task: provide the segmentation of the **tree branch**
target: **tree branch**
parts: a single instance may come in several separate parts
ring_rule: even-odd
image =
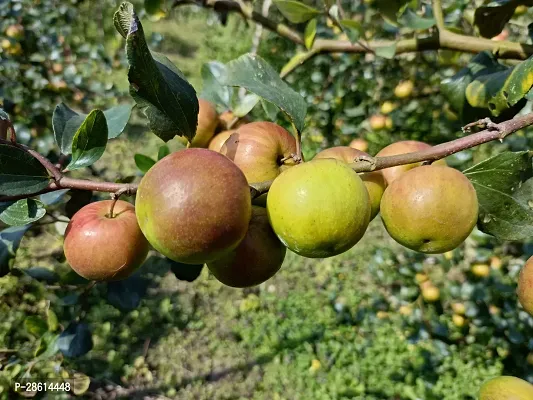
[[[436,23],[437,28],[441,31],[445,29],[443,10],[442,7],[441,0],[433,0],[433,12]]]

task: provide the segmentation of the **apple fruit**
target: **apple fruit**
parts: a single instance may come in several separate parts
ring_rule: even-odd
[[[210,141],[207,148],[213,151],[220,152],[222,148],[222,147],[226,141],[235,131],[236,130],[227,130],[219,133],[214,136]]]
[[[81,276],[89,280],[102,281],[110,281],[124,279],[131,275],[144,261],[150,248],[138,225],[134,206],[125,201],[117,200],[113,210],[113,216],[110,215],[112,200],[92,202],[85,206],[73,215],[65,231],[64,250],[66,259],[70,266]]]
[[[24,27],[20,24],[15,24],[8,26],[5,31],[5,33],[7,37],[19,40],[23,38],[24,36]]]
[[[527,260],[519,275],[517,292],[519,301],[527,313],[533,316],[533,256]]]
[[[350,142],[349,147],[365,152],[368,150],[368,143],[365,139],[361,138],[356,138]]]
[[[505,29],[504,29],[497,35],[491,38],[491,40],[496,41],[506,41],[509,36],[509,31]]]
[[[462,303],[453,303],[452,302],[451,307],[454,313],[460,315],[464,315],[466,312],[466,306]]]
[[[401,141],[393,143],[380,150],[376,155],[376,157],[382,157],[415,152],[431,148],[429,144],[417,141],[407,140],[409,141]],[[406,164],[384,169],[381,171],[388,186],[389,185],[402,174],[411,169],[423,165],[420,161],[419,163]],[[433,165],[447,165],[445,159],[441,159],[434,162]]]
[[[219,123],[218,128],[220,131],[224,131],[228,130],[231,123],[235,118],[239,118],[235,123],[230,129],[235,130],[241,126],[250,122],[250,118],[246,116],[240,118],[236,117],[232,111],[228,110],[221,113],[219,117]]]
[[[412,93],[414,88],[414,82],[410,80],[400,82],[395,88],[394,91],[394,95],[399,98],[405,98],[409,97]]]
[[[466,320],[463,315],[454,314],[452,317],[452,321],[456,327],[461,328],[466,324]]]
[[[196,133],[190,144],[190,147],[199,147],[206,148],[209,142],[214,135],[219,122],[218,115],[214,104],[204,99],[199,98],[198,101],[199,105],[198,122]]]
[[[421,290],[422,298],[427,302],[435,302],[439,300],[440,298],[440,290],[430,282],[429,281],[425,282],[421,285]]]
[[[369,124],[371,129],[374,130],[381,130],[385,128],[387,124],[387,116],[379,114],[375,115],[372,115],[369,120]]]
[[[384,179],[380,171],[372,171],[374,172],[363,173],[359,174],[365,185],[369,195],[371,210],[371,216],[370,218],[372,221],[379,212],[381,199],[386,186]],[[367,153],[350,147],[343,146],[339,146],[320,151],[315,157],[315,159],[326,158],[331,158],[346,162],[347,163],[353,163],[356,158],[362,156],[370,157]]]
[[[490,274],[490,269],[489,265],[485,264],[475,264],[471,267],[471,271],[475,276],[484,278],[489,276]]]
[[[397,104],[390,101],[385,101],[381,106],[380,110],[381,114],[388,114],[395,110],[397,108]]]
[[[249,187],[243,172],[226,157],[216,152],[206,149],[185,149],[171,154],[158,161],[144,176],[139,185],[136,198],[136,213],[140,228],[152,246],[158,251],[172,260],[186,264],[201,264],[212,261],[235,249],[245,236],[251,215],[251,200]]]
[[[514,15],[515,16],[520,16],[526,14],[528,10],[528,6],[526,5],[519,5],[515,8]]]
[[[223,154],[235,163],[244,173],[249,183],[251,184],[275,179],[281,172],[290,167],[297,164],[292,157],[296,152],[296,141],[294,137],[282,127],[274,123],[268,122],[253,122],[240,127],[226,141],[222,147],[221,154]]]
[[[228,286],[242,288],[258,285],[269,279],[276,274],[281,267],[286,253],[286,249],[274,233],[270,225],[266,209],[258,206],[252,206],[252,216],[250,221],[248,230],[245,237],[235,250],[218,259],[207,264],[210,271],[219,281]]]
[[[491,379],[485,382],[480,389],[479,400],[529,400],[533,399],[533,385],[526,381],[512,376],[499,376]]]
[[[415,168],[403,174],[390,185],[385,191],[382,198],[380,212],[384,224],[391,237],[407,248],[424,253],[442,253],[455,249],[465,240],[475,227],[478,217],[478,201],[476,192],[472,184],[461,172],[446,166],[429,165]]]
[[[351,248],[363,237],[370,219],[370,202],[367,190],[361,178],[343,162],[335,159],[317,159],[309,162],[302,163],[286,170],[272,182],[267,198],[267,211],[272,228],[283,243],[294,252],[305,257],[316,258],[330,257],[344,252]]]

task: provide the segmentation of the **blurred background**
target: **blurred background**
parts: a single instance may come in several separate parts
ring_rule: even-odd
[[[256,288],[240,290],[223,286],[204,270],[188,271],[173,267],[154,253],[139,272],[124,284],[98,285],[86,292],[78,290],[85,283],[65,264],[62,246],[65,219],[86,203],[108,195],[72,192],[67,195],[68,202],[52,208],[53,223],[35,224],[21,241],[15,264],[19,273],[0,278],[0,399],[8,399],[15,378],[90,377],[90,386],[81,385],[79,394],[94,398],[252,399],[405,399],[450,400],[475,399],[481,383],[492,376],[513,375],[533,382],[533,319],[520,308],[515,294],[518,272],[533,251],[531,243],[501,243],[477,230],[455,251],[435,256],[421,255],[399,246],[388,235],[377,217],[361,242],[348,252],[330,259],[310,260],[289,253],[279,274]],[[123,38],[115,31],[112,17],[120,1],[0,0],[0,103],[14,122],[20,141],[55,159],[52,119],[54,107],[62,101],[80,112],[130,102]],[[472,56],[448,51],[406,54],[390,60],[370,54],[320,54],[290,75],[286,81],[307,100],[309,108],[303,139],[304,156],[308,161],[321,149],[364,139],[371,155],[394,141],[409,139],[435,144],[464,135],[456,112],[440,91],[440,82],[460,70]],[[256,27],[236,15],[224,15],[195,6],[172,7],[172,1],[135,1],[151,49],[167,55],[200,93],[202,64],[214,60],[224,63],[254,50],[279,71],[298,50],[294,44],[265,30],[258,37]],[[137,152],[155,159],[163,142],[148,131],[145,119],[136,108],[123,136],[109,143],[103,158],[79,176],[126,182],[142,177],[133,157]],[[533,132],[528,129],[497,143],[483,145],[448,158],[449,165],[463,169],[501,151],[531,148]],[[367,38],[395,39],[406,30],[382,19],[372,1],[344,1],[345,10],[366,10],[362,22]],[[63,355],[50,345],[60,330],[73,322],[87,324],[91,339],[82,342],[80,354]],[[475,35],[465,16],[475,1],[445,1],[448,24]],[[517,11],[505,29],[510,40],[530,42],[527,26],[533,15],[528,9]],[[343,39],[341,31],[324,18],[317,28],[317,36]],[[413,93],[401,98],[393,92],[399,82],[413,81]],[[380,114],[388,118],[386,125],[373,130],[369,117]],[[251,114],[253,120],[271,120],[259,106]],[[277,7],[268,8],[270,19],[282,20]],[[184,146],[176,138],[168,144],[172,152]],[[280,113],[278,123],[288,126]],[[261,12],[262,0],[253,4]]]

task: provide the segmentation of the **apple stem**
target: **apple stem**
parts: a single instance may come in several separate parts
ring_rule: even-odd
[[[121,188],[115,192],[110,194],[112,201],[108,215],[109,218],[113,218],[115,217],[114,213],[114,209],[116,204],[120,197],[122,195],[128,192],[128,188]]]
[[[293,156],[293,158],[297,164],[303,161],[302,154],[301,142],[302,138],[301,133],[292,120],[291,119],[291,123],[293,128],[295,132],[296,140],[296,157]]]

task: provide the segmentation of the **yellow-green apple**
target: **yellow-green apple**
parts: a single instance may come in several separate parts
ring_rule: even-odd
[[[223,256],[237,247],[246,234],[251,214],[251,200],[249,187],[242,171],[226,157],[216,152],[206,149],[185,149],[171,154],[158,161],[144,176],[139,185],[136,198],[136,212],[140,228],[152,246],[158,251],[172,260],[187,264],[200,264],[212,261]]]
[[[375,171],[373,172],[363,173],[359,174],[365,185],[369,195],[371,210],[371,221],[378,214],[380,206],[381,199],[386,186],[384,179],[380,171]],[[316,155],[314,159],[327,158],[331,158],[346,162],[347,163],[352,163],[359,157],[364,156],[369,157],[368,153],[346,146],[339,146],[323,150]]]
[[[476,191],[470,181],[461,172],[446,166],[428,165],[412,169],[399,177],[385,190],[381,202],[380,213],[385,226],[391,237],[404,246],[423,253],[442,253],[455,249],[467,238],[476,224],[478,216],[478,203]]]
[[[393,143],[380,150],[375,156],[379,157],[391,156],[424,150],[431,148],[431,145],[418,141],[408,140],[406,141],[401,141]],[[419,161],[418,163],[406,164],[384,169],[382,171],[383,176],[387,185],[389,185],[402,174],[411,169],[423,165]],[[441,159],[434,162],[433,165],[447,165],[445,159]]]
[[[126,201],[118,200],[114,206],[112,216],[110,213],[112,201],[107,200],[90,203],[79,210],[71,219],[65,231],[64,250],[66,259],[73,270],[86,279],[98,281],[109,281],[125,279],[135,271],[144,261],[150,248],[148,242],[142,233],[137,222],[134,206]]]
[[[7,27],[5,32],[6,36],[18,40],[23,38],[24,34],[24,27],[20,24],[14,24]]]
[[[213,151],[220,152],[222,147],[226,141],[235,131],[236,130],[227,130],[219,133],[214,136],[210,141],[207,148]]]
[[[527,313],[533,316],[533,256],[527,260],[519,275],[517,292],[519,301]]]
[[[379,114],[375,114],[377,115],[372,115],[369,120],[370,128],[373,130],[381,130],[385,128],[387,123],[387,116]]]
[[[333,159],[317,159],[297,165],[284,171],[271,185],[267,198],[267,210],[272,228],[283,243],[294,252],[303,256],[313,258],[324,258],[339,254],[353,247],[364,235],[370,219],[370,202],[367,190],[361,178],[344,162]]]
[[[386,101],[381,105],[380,112],[383,114],[388,114],[395,110],[397,108],[397,104],[390,101]]]
[[[264,282],[276,274],[281,267],[285,256],[286,250],[273,231],[270,225],[266,209],[258,206],[252,206],[252,215],[246,236],[236,249],[221,258],[207,264],[210,271],[219,281],[228,286],[240,288],[254,286]]]
[[[221,153],[225,155],[237,165],[244,173],[249,183],[255,183],[265,181],[273,180],[284,170],[297,164],[292,157],[296,152],[296,142],[294,137],[282,127],[276,124],[269,122],[253,122],[239,127],[222,146]]]
[[[414,87],[414,82],[410,80],[400,82],[395,88],[394,91],[394,95],[399,98],[404,98],[408,97],[412,94]]]
[[[533,386],[527,381],[511,376],[500,376],[491,379],[485,382],[480,389],[479,400],[529,400],[533,399]]]

